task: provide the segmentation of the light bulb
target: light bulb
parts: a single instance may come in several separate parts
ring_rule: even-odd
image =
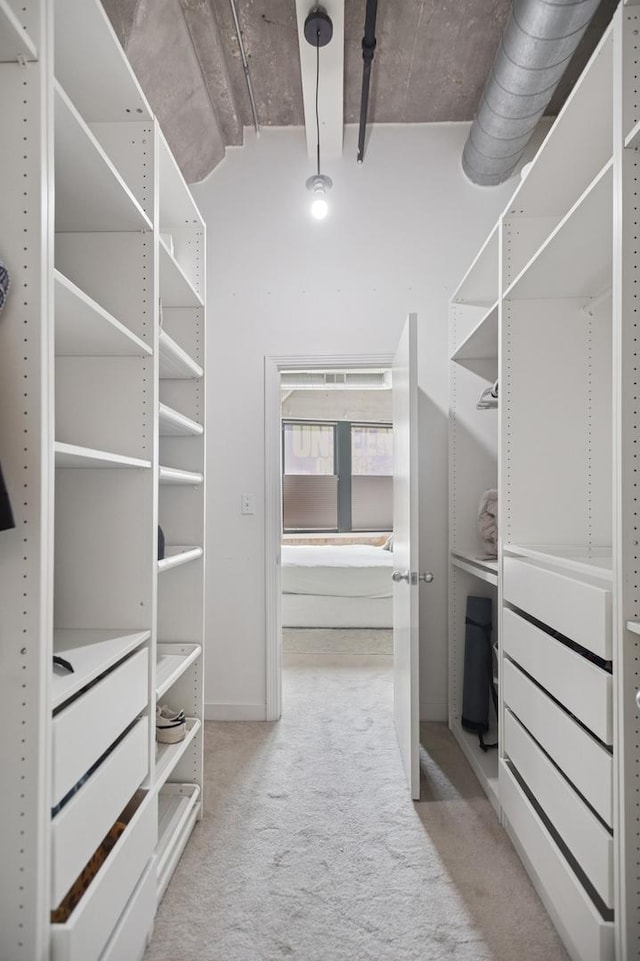
[[[330,178],[324,175],[316,174],[308,179],[306,183],[307,189],[311,190],[312,196],[311,213],[314,219],[321,220],[326,217],[329,209],[326,197],[326,193],[332,186],[332,182]]]
[[[326,200],[323,196],[317,196],[313,201],[311,205],[311,213],[314,218],[318,220],[321,220],[325,218],[328,212],[328,204]]]

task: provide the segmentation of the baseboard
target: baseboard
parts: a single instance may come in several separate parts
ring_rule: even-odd
[[[204,716],[205,720],[225,721],[266,721],[266,704],[238,703],[225,704],[219,703],[205,703],[204,708]]]
[[[447,698],[428,698],[420,702],[420,721],[448,721],[448,702]]]

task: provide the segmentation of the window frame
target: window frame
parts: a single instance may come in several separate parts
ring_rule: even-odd
[[[372,529],[352,530],[352,427],[369,427],[393,429],[393,424],[388,422],[371,422],[359,419],[352,421],[315,418],[302,418],[282,417],[281,422],[281,527],[283,535],[326,534],[344,533],[349,534],[388,533]],[[337,514],[338,526],[334,528],[314,528],[310,529],[294,528],[284,528],[284,492],[283,488],[285,473],[285,425],[313,425],[333,427],[334,449],[334,474],[337,478]]]

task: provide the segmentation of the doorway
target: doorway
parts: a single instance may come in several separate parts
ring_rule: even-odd
[[[350,356],[265,358],[266,567],[267,655],[267,720],[278,720],[282,711],[283,630],[287,633],[296,621],[312,620],[301,644],[333,646],[345,644],[336,620],[346,620],[345,631],[357,630],[356,621],[362,618],[348,610],[358,608],[352,597],[338,597],[332,606],[331,596],[305,594],[305,581],[323,572],[314,571],[314,555],[307,556],[301,565],[287,565],[285,588],[297,580],[302,592],[287,591],[287,605],[283,613],[283,547],[304,549],[293,556],[299,561],[306,548],[327,547],[327,554],[337,551],[349,541],[370,541],[380,555],[391,530],[375,531],[371,530],[371,488],[385,485],[384,481],[351,480],[337,472],[336,454],[342,449],[342,469],[348,459],[347,453],[372,443],[372,411],[389,409],[385,403],[370,401],[363,417],[357,412],[356,393],[368,390],[373,397],[373,383],[377,380],[389,400],[391,391],[388,373],[393,359],[390,355]],[[312,502],[307,495],[314,485],[321,502],[316,518],[305,512]],[[324,395],[321,416],[311,413],[315,403],[312,393]],[[299,473],[282,474],[286,457]],[[368,633],[374,630],[379,614],[369,612],[371,623]],[[304,471],[315,474],[319,482],[304,481]],[[360,628],[358,640],[366,644],[366,625]],[[286,524],[282,505],[287,484]],[[391,416],[384,417],[384,427],[390,427]],[[356,489],[355,503],[346,494]],[[283,432],[283,415],[290,428]],[[303,423],[315,430],[294,427]],[[335,580],[336,572],[324,571]],[[300,391],[297,398],[289,391]],[[353,403],[344,403],[351,396]]]
[[[391,655],[393,622],[392,541],[393,519],[393,420],[391,370],[380,369],[281,371],[282,463],[281,619],[284,662],[304,666],[315,655],[340,659],[345,655],[364,656]]]

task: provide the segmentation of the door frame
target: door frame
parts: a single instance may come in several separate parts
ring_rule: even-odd
[[[392,366],[394,354],[390,352],[377,354],[301,355],[266,355],[264,361],[265,509],[265,638],[266,642],[265,679],[266,721],[280,720],[282,710],[282,654],[280,550],[282,532],[281,525],[281,406],[280,375],[282,371],[325,369],[337,370]]]

